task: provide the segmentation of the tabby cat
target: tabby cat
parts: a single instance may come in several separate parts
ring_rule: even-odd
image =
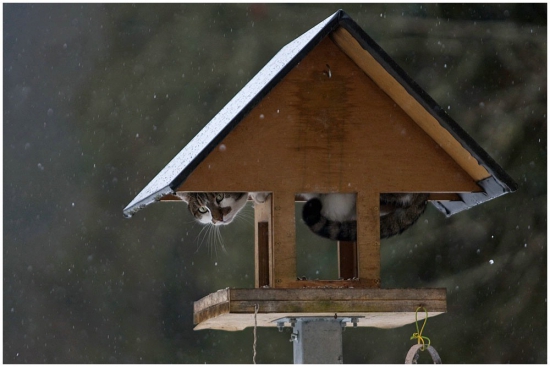
[[[307,201],[304,206],[302,213],[303,220],[314,233],[333,240],[346,241],[355,241],[357,237],[357,230],[355,200],[355,194],[348,194],[332,193],[330,194],[301,194]],[[269,194],[260,192],[200,193],[185,193],[179,192],[175,194],[186,202],[191,213],[201,224],[225,225],[230,224],[245,205],[250,195],[255,202],[262,203]],[[427,206],[428,194],[380,194],[380,238],[387,238],[401,233],[415,223]]]
[[[357,241],[357,229],[355,201],[355,194],[334,194],[307,194],[301,195],[307,200],[302,211],[303,220],[314,233],[333,240],[344,241]],[[427,200],[430,194],[416,194],[407,193],[403,194],[380,194],[380,237],[385,238],[400,234],[416,222],[427,206]]]
[[[198,222],[203,224],[226,225],[232,222],[245,205],[248,199],[249,193],[243,192],[207,193],[191,193],[177,192],[176,195],[186,202],[190,211]],[[250,193],[251,196],[255,202],[264,202],[267,195],[266,193]]]

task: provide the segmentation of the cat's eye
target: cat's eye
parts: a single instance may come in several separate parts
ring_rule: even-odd
[[[219,204],[224,198],[224,195],[222,194],[217,194],[216,196],[216,200]]]
[[[209,210],[204,206],[202,206],[198,208],[198,210],[199,212],[204,214],[205,213]]]

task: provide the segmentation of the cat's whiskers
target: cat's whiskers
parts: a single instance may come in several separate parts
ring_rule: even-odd
[[[194,223],[192,224],[196,223],[196,219],[192,218],[194,219],[187,220],[189,221],[184,221],[185,224],[190,224]]]
[[[228,253],[227,252],[223,238],[223,236],[220,231],[220,227],[213,224],[205,224],[197,236],[197,240],[198,244],[195,253],[199,251],[203,244],[205,243],[211,256],[215,255],[217,260],[218,252],[218,246],[222,249],[224,253]]]
[[[207,235],[208,235],[209,229],[210,226],[206,225],[208,226],[203,226],[199,233],[197,235],[197,240],[198,244],[195,253],[197,253],[204,242]],[[202,239],[200,239],[201,234],[203,234]]]
[[[253,223],[255,215],[254,214],[254,210],[251,206],[247,206],[240,211],[235,217],[234,220],[237,220],[246,223],[246,224]]]
[[[214,225],[210,224],[207,226],[209,227],[208,232],[208,248],[211,258],[214,253],[215,251],[217,256],[216,248],[214,243],[214,239],[216,227]]]
[[[239,213],[234,219],[234,221],[238,221],[242,223],[249,224],[253,223],[254,219],[254,215],[250,213]]]
[[[185,198],[189,209],[196,218],[195,220],[201,222],[203,227],[196,237],[197,247],[196,252],[198,252],[205,242],[211,255],[215,253],[217,258],[219,246],[227,255],[227,253],[221,227],[232,221],[239,221],[248,225],[253,223],[255,215],[252,202],[247,202],[248,195],[243,198],[243,193],[189,193]],[[218,213],[222,212],[225,219],[225,223],[218,225],[207,221],[214,217],[214,213]]]
[[[221,248],[226,255],[227,253],[227,249],[226,251],[225,244],[223,238],[223,237],[220,231],[220,226],[216,227],[217,238]]]

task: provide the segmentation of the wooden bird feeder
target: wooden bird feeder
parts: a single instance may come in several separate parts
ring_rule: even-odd
[[[515,182],[343,11],[338,11],[283,48],[199,133],[143,190],[123,211],[128,216],[154,201],[176,201],[175,192],[271,192],[265,204],[255,204],[255,289],[223,289],[195,302],[194,319],[197,329],[240,330],[254,325],[255,304],[259,306],[256,325],[277,327],[277,321],[307,316],[332,317],[357,317],[357,326],[398,327],[415,321],[415,309],[422,305],[434,316],[446,311],[446,289],[381,289],[380,268],[380,193],[430,193],[431,204],[448,216],[515,190]],[[345,280],[297,280],[296,268],[295,202],[301,198],[296,194],[309,193],[356,193],[358,234],[357,243],[339,243],[340,277]]]

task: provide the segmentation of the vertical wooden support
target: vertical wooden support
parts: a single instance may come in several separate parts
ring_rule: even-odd
[[[264,203],[254,203],[255,223],[255,287],[258,288],[265,286],[273,286],[270,283],[270,275],[271,261],[270,250],[273,246],[272,227],[272,199],[270,195]]]
[[[380,288],[380,270],[381,266],[380,251],[380,220],[379,211],[380,201],[378,192],[368,191],[357,194],[357,253],[359,266],[358,273],[361,283],[368,287]]]
[[[358,277],[357,266],[357,243],[349,241],[338,241],[338,268],[339,278],[344,280],[356,278]]]
[[[258,288],[270,285],[269,272],[269,222],[257,222],[256,251],[256,267],[257,265],[256,274],[256,278],[255,287]]]
[[[273,261],[271,278],[273,287],[278,288],[282,288],[289,287],[291,283],[295,283],[296,279],[296,258],[295,197],[295,193],[281,192],[275,192],[272,194],[273,200],[273,225],[276,230],[273,234],[272,257]]]

